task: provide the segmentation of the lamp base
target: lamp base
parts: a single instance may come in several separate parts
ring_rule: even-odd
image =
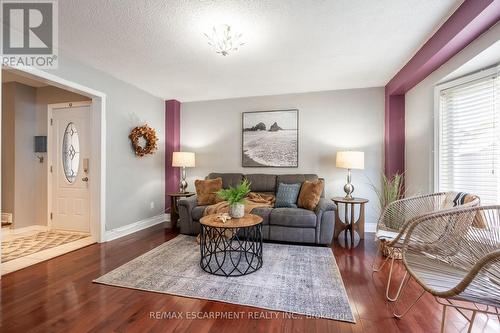
[[[351,183],[351,171],[352,170],[348,169],[347,180],[347,182],[344,186],[344,191],[346,194],[346,196],[344,198],[347,200],[352,200],[353,198],[352,194],[354,191],[354,187]]]
[[[344,191],[346,194],[344,198],[350,200],[354,199],[353,198],[352,194],[354,191],[354,186],[350,183],[348,183],[344,185]]]
[[[180,183],[180,193],[187,193],[187,187],[188,185],[186,179],[186,168],[184,167],[182,167],[182,179]]]

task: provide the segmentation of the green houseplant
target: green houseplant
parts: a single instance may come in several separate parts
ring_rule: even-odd
[[[389,204],[404,197],[405,192],[404,185],[404,173],[396,173],[392,176],[388,177],[384,174],[382,174],[382,181],[381,188],[379,188],[372,183],[370,185],[378,197],[381,211],[379,212],[382,213]],[[388,226],[392,225],[389,221]],[[391,216],[393,214],[388,214]]]
[[[245,198],[250,192],[250,183],[246,178],[243,182],[235,187],[230,187],[227,189],[223,189],[217,192],[218,197],[228,202],[229,206],[229,215],[234,218],[240,218],[244,216],[244,210]]]
[[[382,185],[380,190],[372,184],[371,186],[378,196],[380,207],[383,211],[391,202],[398,200],[404,196],[403,178],[403,174],[397,173],[388,178],[385,174],[382,174]]]

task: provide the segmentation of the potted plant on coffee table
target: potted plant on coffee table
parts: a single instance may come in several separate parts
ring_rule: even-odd
[[[223,189],[217,192],[217,195],[222,199],[228,202],[229,206],[229,215],[233,218],[242,218],[245,213],[244,207],[245,202],[245,198],[250,192],[250,183],[246,178],[243,182],[235,187],[230,187],[227,189]]]

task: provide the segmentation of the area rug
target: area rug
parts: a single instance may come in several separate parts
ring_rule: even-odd
[[[39,232],[29,236],[24,236],[1,242],[2,262],[6,262],[38,252],[75,241],[89,236],[88,234],[57,231],[45,231],[43,232]]]
[[[332,252],[331,248],[264,243],[263,251],[264,263],[260,270],[245,276],[228,278],[209,274],[202,270],[199,265],[200,258],[199,247],[194,237],[180,235],[139,257],[94,280],[96,283],[208,300],[212,300],[320,318],[325,318],[350,322],[354,322],[354,318],[344,286]]]

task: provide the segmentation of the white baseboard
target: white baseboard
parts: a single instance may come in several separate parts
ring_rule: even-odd
[[[168,228],[170,225],[170,214],[160,214],[125,226],[107,231],[105,233],[105,242],[117,239],[133,233],[150,227],[161,223],[165,223]]]
[[[24,233],[42,231],[47,231],[49,230],[48,226],[38,225],[32,225],[30,226],[18,228],[2,228],[1,230],[2,240],[5,236],[10,235],[14,235]]]

